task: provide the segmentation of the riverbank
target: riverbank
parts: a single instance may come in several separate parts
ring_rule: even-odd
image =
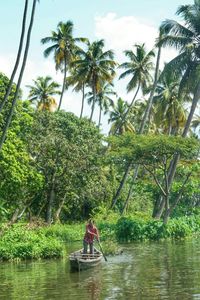
[[[65,257],[63,256],[68,255],[67,244],[77,241],[81,241],[84,233],[85,227],[85,223],[77,224],[67,224],[63,225],[59,224],[48,226],[34,226],[29,224],[19,223],[5,230],[0,242],[0,260],[7,260],[40,259]],[[106,254],[111,254],[117,251],[117,243],[124,242],[129,242],[149,240],[180,239],[200,234],[200,215],[194,215],[192,216],[182,217],[171,219],[167,224],[163,224],[163,222],[139,216],[130,216],[117,218],[109,220],[98,220],[97,225],[101,234],[101,238]]]

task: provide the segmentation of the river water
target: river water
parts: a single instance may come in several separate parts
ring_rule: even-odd
[[[151,300],[162,299],[179,300],[200,299],[200,242],[197,238],[191,240],[172,242],[168,241],[156,243],[140,243],[123,245],[123,254],[116,256],[108,257],[108,262],[102,261],[101,265],[92,270],[88,270],[80,272],[71,273],[69,266],[68,259],[27,262],[13,263],[1,263],[0,268],[0,299],[7,300],[24,300],[22,299],[34,300],[112,300],[153,299]],[[76,249],[81,245],[70,245],[70,252]]]

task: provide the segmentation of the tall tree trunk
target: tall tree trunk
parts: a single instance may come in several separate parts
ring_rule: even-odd
[[[99,110],[100,108],[99,112],[99,116],[98,127],[100,128],[101,123],[102,109],[101,104],[100,102],[100,106]]]
[[[23,46],[24,37],[25,33],[26,21],[28,5],[28,0],[26,0],[25,3],[23,16],[22,25],[20,40],[18,51],[15,64],[10,78],[8,87],[4,96],[2,103],[0,103],[0,113],[1,113],[4,106],[10,94],[14,78],[19,65],[21,55]]]
[[[169,208],[165,210],[165,213],[163,219],[164,224],[166,224],[167,223],[170,216],[173,211],[176,207],[180,200],[183,194],[185,186],[188,181],[188,180],[192,173],[190,172],[186,177],[186,179],[185,179],[183,184],[180,190],[179,191],[178,195],[175,200],[173,205],[170,206],[172,207],[167,207]]]
[[[193,117],[195,111],[199,100],[200,98],[200,82],[199,82],[196,88],[193,99],[189,114],[183,131],[182,136],[184,138],[186,137],[189,131],[190,127]],[[171,190],[171,186],[172,186],[176,171],[177,166],[180,156],[180,154],[175,154],[170,166],[169,174],[168,175],[168,179],[169,191]]]
[[[57,111],[59,111],[61,107],[63,96],[65,89],[66,78],[67,70],[67,63],[66,54],[64,57],[64,73],[63,82],[62,89],[60,97],[59,104]]]
[[[19,76],[15,93],[11,108],[8,116],[6,120],[6,123],[4,127],[0,142],[0,152],[2,148],[2,147],[6,137],[7,131],[10,125],[14,111],[15,106],[18,98],[18,94],[19,92],[22,79],[25,68],[28,55],[29,47],[30,43],[31,33],[33,25],[35,11],[36,5],[37,0],[33,0],[32,12],[31,13],[31,18],[28,30],[26,43],[24,55],[22,65]]]
[[[91,113],[89,121],[91,123],[93,116],[95,106],[96,100],[96,90],[95,83],[93,83],[93,88],[92,86],[93,94],[93,100],[92,104]]]
[[[126,167],[126,169],[122,178],[120,182],[119,186],[115,195],[113,198],[111,208],[115,208],[113,207],[115,206],[120,194],[123,187],[125,183],[129,173],[131,169],[132,165],[133,164],[129,163],[128,164]]]
[[[139,165],[137,165],[135,169],[133,177],[133,181],[129,189],[129,191],[124,205],[122,211],[122,213],[123,215],[126,210],[131,196],[133,191],[135,181],[138,175],[139,169]]]
[[[133,98],[131,103],[128,108],[124,116],[124,120],[128,114],[134,103],[140,88],[141,83],[139,81],[138,86],[136,92]]]
[[[159,67],[161,52],[161,47],[158,47],[158,52],[157,56],[155,73],[154,77],[154,81],[152,89],[148,100],[147,106],[138,134],[143,134],[144,129],[149,117],[153,102],[153,98],[157,84],[158,78]],[[139,167],[137,164],[133,177],[133,181],[129,189],[129,191],[127,197],[125,201],[125,204],[122,211],[123,213],[127,207],[132,194],[133,188],[133,186],[137,177],[139,169]]]
[[[158,212],[159,214],[160,205],[161,207],[161,202],[163,199],[164,198],[160,195],[159,195],[156,200],[153,208],[152,218],[158,219],[156,218],[160,219],[160,217],[157,217]]]
[[[140,82],[139,82],[136,92],[133,98],[131,103],[128,108],[123,117],[123,120],[125,120],[129,112],[132,107],[138,93],[140,88]],[[113,134],[114,136],[116,134],[119,129],[120,131],[120,123],[118,126],[117,125]]]
[[[143,133],[147,120],[148,120],[151,109],[152,108],[153,100],[154,95],[158,80],[159,67],[161,54],[161,46],[159,46],[158,49],[157,59],[156,62],[156,66],[154,78],[154,82],[150,94],[144,116],[138,133],[141,134]]]
[[[85,95],[85,85],[83,82],[82,91],[82,103],[81,107],[80,120],[82,118],[83,114],[84,105]]]
[[[59,222],[60,224],[60,214],[61,212],[66,199],[67,193],[66,193],[63,198],[56,212],[55,213],[55,222]]]
[[[54,172],[52,179],[52,183],[48,199],[47,205],[46,220],[47,224],[51,224],[52,220],[52,213],[53,205],[55,198],[55,174]]]

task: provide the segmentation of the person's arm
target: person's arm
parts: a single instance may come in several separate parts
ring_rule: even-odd
[[[94,233],[89,230],[89,226],[87,224],[86,226],[86,232],[92,235],[96,235]]]

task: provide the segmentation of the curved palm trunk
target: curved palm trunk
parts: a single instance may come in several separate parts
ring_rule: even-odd
[[[10,78],[8,87],[5,95],[1,104],[0,105],[0,113],[1,113],[4,106],[8,98],[9,97],[13,82],[16,72],[18,68],[22,51],[23,44],[25,31],[26,23],[27,12],[28,4],[28,0],[26,0],[25,3],[23,17],[21,33],[19,46],[16,61]]]
[[[123,215],[126,210],[127,209],[130,198],[133,192],[134,186],[135,181],[138,175],[139,169],[139,165],[137,165],[135,169],[133,177],[133,181],[129,189],[129,191],[124,205],[121,213],[122,213]]]
[[[65,54],[64,61],[64,73],[63,82],[61,94],[59,102],[59,105],[57,111],[59,111],[61,107],[63,96],[65,89],[66,76],[67,72],[67,63],[66,56]]]
[[[100,102],[100,106],[99,115],[98,126],[100,129],[101,121],[102,111],[101,100]]]
[[[132,166],[130,162],[127,166],[123,176],[120,182],[119,186],[115,195],[113,198],[111,206],[111,208],[114,208],[123,188],[127,178]]]
[[[136,92],[133,98],[131,103],[128,108],[124,116],[124,120],[126,117],[130,111],[130,110],[132,107],[134,103],[138,93],[140,89],[141,84],[139,81],[138,86]]]
[[[26,43],[24,55],[22,65],[19,76],[15,93],[10,112],[6,120],[6,123],[4,127],[0,142],[0,150],[1,150],[6,137],[7,131],[10,125],[14,111],[15,106],[17,101],[18,96],[23,75],[25,68],[28,55],[29,48],[30,44],[31,33],[33,25],[34,18],[36,5],[37,0],[33,0],[32,10],[31,14],[31,18],[28,30]]]
[[[187,120],[183,131],[182,136],[184,138],[186,137],[189,131],[190,127],[193,117],[195,111],[199,100],[200,98],[200,82],[199,82],[196,89],[193,99],[189,115]],[[175,154],[175,155],[172,162],[171,163],[171,167],[169,171],[168,180],[169,190],[169,192],[172,186],[176,171],[177,166],[180,156],[180,154]],[[167,222],[168,219],[170,215],[169,214],[169,210],[166,209],[164,215],[165,222]],[[161,211],[160,216],[162,213]],[[171,214],[171,209],[170,212]]]
[[[136,92],[133,99],[132,100],[132,101],[128,108],[123,117],[123,120],[125,120],[130,110],[131,109],[136,98],[140,88],[140,82],[139,82]],[[117,126],[114,133],[113,132],[114,136],[116,134],[118,130],[120,130],[119,126],[121,125]]]
[[[82,118],[83,114],[84,105],[85,95],[85,84],[83,84],[82,89],[82,104],[81,108],[80,119]]]
[[[153,86],[151,91],[150,96],[148,100],[147,107],[145,111],[145,112],[140,128],[138,133],[141,134],[143,133],[146,123],[148,120],[151,109],[152,108],[153,100],[154,95],[158,80],[158,76],[160,60],[161,52],[161,46],[158,47],[158,52],[157,56],[156,65],[155,73]]]
[[[153,98],[157,84],[158,78],[159,67],[161,52],[161,47],[159,47],[158,50],[157,58],[156,63],[156,67],[155,71],[154,82],[150,95],[147,106],[138,134],[142,134],[144,130],[146,123],[148,120],[149,116],[152,106],[153,102]],[[133,177],[133,181],[130,187],[127,197],[125,201],[125,204],[123,208],[122,213],[126,210],[126,208],[128,205],[133,190],[133,186],[139,170],[139,166],[136,166],[136,168]],[[120,190],[121,193],[121,191],[123,187],[123,186],[122,186]],[[119,197],[120,193],[119,192],[117,196]],[[125,181],[124,180],[123,185],[124,185]],[[125,174],[127,171],[126,169]]]
[[[95,83],[93,83],[93,89],[92,87],[93,93],[93,100],[92,104],[91,113],[89,121],[91,123],[93,116],[95,106],[96,100],[96,90]]]

